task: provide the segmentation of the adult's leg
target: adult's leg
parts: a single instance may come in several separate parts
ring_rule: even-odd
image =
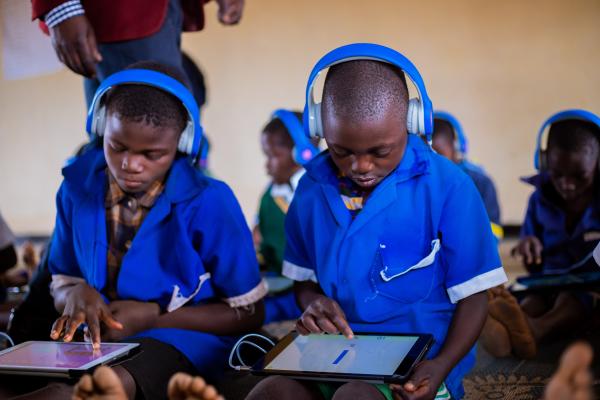
[[[123,69],[134,62],[143,61],[154,61],[182,69],[181,40],[183,14],[179,0],[170,0],[164,22],[159,31],[147,37],[133,40],[111,43],[105,43],[99,44],[99,49],[103,57],[103,61],[98,64],[98,79],[101,81],[110,75]]]

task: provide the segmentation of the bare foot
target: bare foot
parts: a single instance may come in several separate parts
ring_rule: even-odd
[[[172,376],[168,385],[168,398],[171,400],[224,400],[223,396],[220,396],[214,387],[208,384],[200,377],[193,377],[187,374],[181,372]]]
[[[489,302],[489,315],[500,322],[506,329],[509,335],[511,346],[516,356],[527,359],[535,357],[537,350],[536,342],[525,314],[522,310],[515,297],[511,295],[509,291],[504,288],[498,292],[497,296]]]
[[[102,366],[95,370],[92,376],[85,374],[75,386],[73,391],[72,400],[127,400],[127,396],[120,380],[114,371],[110,367]]]
[[[479,340],[484,349],[493,356],[497,358],[506,357],[510,355],[512,349],[509,334],[506,328],[500,322],[488,315]]]
[[[592,400],[592,395],[591,387],[592,385],[592,377],[589,368],[593,358],[593,350],[589,344],[582,342],[577,342],[566,349],[561,358],[561,362],[557,371],[552,377],[545,390],[544,396],[544,400]]]

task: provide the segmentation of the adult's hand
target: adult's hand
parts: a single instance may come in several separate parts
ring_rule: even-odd
[[[85,15],[79,15],[68,18],[50,29],[50,33],[52,44],[59,59],[63,63],[74,72],[89,78],[94,78],[96,75],[96,64],[102,61],[102,57],[98,49],[94,32],[92,27]]]
[[[218,11],[218,18],[221,23],[225,25],[234,25],[238,23],[241,19],[243,13],[244,5],[244,0],[217,0],[219,10]]]

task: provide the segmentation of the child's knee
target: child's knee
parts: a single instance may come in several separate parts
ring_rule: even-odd
[[[332,399],[333,400],[385,400],[384,396],[374,385],[359,381],[352,381],[341,386],[335,393]]]
[[[257,384],[249,394],[246,400],[261,399],[293,398],[295,395],[299,394],[298,391],[306,390],[302,384],[292,379],[281,376],[270,376]]]

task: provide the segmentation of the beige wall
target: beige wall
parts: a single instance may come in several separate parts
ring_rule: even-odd
[[[260,192],[266,183],[258,141],[259,130],[275,107],[302,107],[305,81],[311,67],[322,54],[336,46],[354,41],[372,41],[393,46],[413,60],[423,74],[435,106],[453,112],[462,122],[471,143],[471,157],[483,163],[497,183],[505,222],[513,223],[521,221],[529,189],[517,181],[518,176],[533,172],[532,157],[536,130],[549,114],[566,107],[582,107],[600,113],[600,0],[507,0],[503,1],[467,0],[408,1],[308,0],[300,1],[248,0],[242,25],[234,28],[221,27],[215,19],[216,4],[207,5],[208,23],[205,32],[185,35],[183,46],[201,65],[208,78],[210,104],[203,113],[203,122],[213,142],[211,161],[214,172],[233,187],[248,218],[252,218]],[[47,232],[52,228],[54,213],[53,197],[60,181],[59,169],[63,160],[84,138],[84,110],[80,80],[67,70],[50,76],[20,81],[0,81],[0,208],[17,232]]]

